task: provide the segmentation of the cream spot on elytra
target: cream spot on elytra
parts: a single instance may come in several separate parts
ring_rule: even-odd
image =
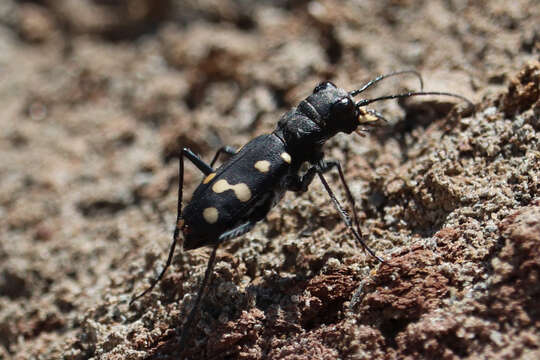
[[[233,189],[235,193],[235,194],[240,201],[244,202],[248,201],[251,197],[251,192],[247,184],[243,183],[238,183],[240,184],[235,185]]]
[[[254,166],[259,172],[265,173],[269,171],[270,167],[270,162],[266,160],[260,160],[255,163]]]
[[[203,184],[206,184],[210,182],[216,175],[216,173],[211,173],[203,180]]]
[[[219,180],[212,186],[212,190],[217,193],[221,193],[231,188],[230,187],[230,186],[227,181],[228,180],[222,179],[220,180]]]
[[[245,202],[251,199],[251,192],[249,188],[245,183],[241,183],[234,185],[229,184],[226,179],[220,179],[212,186],[212,190],[216,193],[221,193],[228,190],[233,190],[236,196],[240,201]]]
[[[213,207],[209,207],[203,210],[203,216],[206,222],[212,224],[216,223],[218,219],[218,212],[217,208]]]
[[[281,154],[281,158],[287,163],[290,164],[292,159],[291,158],[290,154],[286,153],[288,152],[284,152]]]

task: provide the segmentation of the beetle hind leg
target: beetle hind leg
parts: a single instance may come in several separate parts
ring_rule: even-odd
[[[183,225],[182,212],[183,185],[184,181],[184,156],[206,175],[214,171],[211,166],[207,164],[188,148],[183,148],[178,156],[179,160],[179,171],[178,176],[179,180],[177,206],[177,217],[172,241],[170,247],[169,254],[165,265],[158,277],[155,279],[147,289],[138,295],[134,296],[129,303],[130,306],[135,301],[153,290],[155,287],[163,277],[172,262],[176,245],[180,239],[180,233]]]
[[[220,243],[214,244],[214,246],[206,268],[205,275],[202,281],[198,291],[195,303],[188,316],[185,324],[183,329],[179,345],[183,349],[186,341],[188,338],[197,313],[200,306],[201,301],[206,288],[210,281],[212,271],[215,264],[216,253]]]

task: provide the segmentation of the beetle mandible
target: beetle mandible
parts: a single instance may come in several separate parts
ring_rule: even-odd
[[[327,81],[317,85],[309,96],[283,115],[272,133],[259,136],[245,144],[238,152],[227,145],[218,151],[209,165],[188,148],[183,148],[179,156],[179,182],[177,220],[166,264],[159,275],[146,290],[132,299],[130,305],[136,300],[151,291],[163,276],[171,263],[176,245],[182,232],[184,251],[206,246],[213,247],[204,276],[198,291],[194,306],[188,316],[180,341],[181,347],[185,343],[212,272],[219,244],[244,234],[252,229],[258,221],[263,220],[271,209],[278,203],[286,191],[301,193],[306,191],[316,175],[320,179],[332,202],[350,232],[367,252],[381,262],[386,262],[376,255],[363,241],[353,197],[345,179],[341,165],[338,161],[324,159],[323,144],[339,132],[349,134],[367,129],[362,126],[373,124],[385,118],[376,111],[364,108],[369,104],[377,101],[423,95],[439,95],[456,97],[473,105],[469,100],[460,95],[444,92],[424,92],[422,78],[416,71],[405,70],[376,77],[360,88],[349,92]],[[414,74],[420,79],[421,90],[417,92],[407,92],[356,101],[352,99],[383,79],[406,73]],[[184,157],[191,161],[205,176],[194,192],[191,200],[182,210]],[[326,181],[324,174],[333,168],[337,169],[353,214],[353,222]],[[213,166],[222,152],[232,156],[216,170]],[[301,175],[300,169],[305,162],[309,164],[308,170]]]

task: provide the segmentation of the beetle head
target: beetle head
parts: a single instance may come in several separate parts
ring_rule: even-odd
[[[328,81],[321,83],[315,87],[312,94],[306,99],[313,107],[320,117],[319,125],[332,134],[339,132],[352,133],[359,125],[359,111],[351,95],[343,89],[337,87],[332,83]]]

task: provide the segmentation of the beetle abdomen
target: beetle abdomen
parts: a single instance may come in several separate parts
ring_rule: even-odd
[[[286,151],[284,144],[276,135],[268,134],[257,137],[248,143],[228,161],[215,171],[205,177],[194,193],[192,199],[183,211],[184,249],[191,249],[215,243],[221,234],[249,220],[255,220],[250,217],[267,199],[271,199],[276,191],[281,190],[275,188],[279,181],[287,171],[292,159]]]

